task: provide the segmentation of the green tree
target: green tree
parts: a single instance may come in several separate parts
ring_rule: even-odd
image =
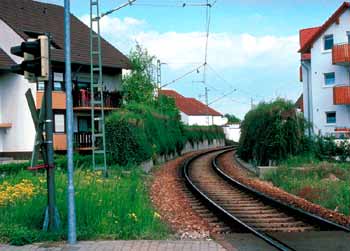
[[[234,124],[242,122],[241,121],[239,118],[232,114],[225,114],[225,117],[228,119],[228,123]]]
[[[253,161],[259,165],[268,165],[270,160],[278,162],[288,157],[288,155],[296,155],[304,151],[307,139],[304,133],[306,126],[303,116],[297,113],[296,112],[294,105],[291,101],[287,101],[283,99],[278,99],[269,103],[261,103],[254,109],[247,113],[241,125],[241,134],[238,151],[239,156],[246,161]]]
[[[124,98],[127,103],[133,103],[131,102],[140,103],[151,103],[153,99],[154,83],[152,79],[152,61],[154,60],[154,56],[149,55],[148,51],[140,46],[141,45],[136,45],[136,48],[131,51],[129,56],[132,66],[132,71],[123,78],[122,84],[124,92]]]

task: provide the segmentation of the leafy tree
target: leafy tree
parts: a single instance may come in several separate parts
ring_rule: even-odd
[[[228,119],[228,123],[234,124],[242,122],[241,121],[239,118],[232,114],[225,114],[225,117]]]
[[[270,103],[261,103],[254,109],[247,113],[241,125],[241,134],[238,151],[239,156],[246,161],[252,161],[258,165],[269,165],[269,160],[274,161],[280,161],[288,157],[288,155],[295,155],[304,152],[307,139],[304,133],[306,126],[304,118],[296,112],[294,105],[291,101],[287,101],[283,99],[278,99]]]
[[[137,44],[135,49],[130,52],[129,58],[131,62],[132,66],[132,71],[123,78],[122,84],[124,92],[124,98],[127,103],[135,102],[136,103],[151,103],[153,99],[154,83],[152,79],[152,61],[154,60],[154,56],[149,55],[146,49]]]

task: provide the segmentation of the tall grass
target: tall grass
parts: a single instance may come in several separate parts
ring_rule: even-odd
[[[346,215],[350,215],[350,165],[347,163],[339,163],[321,162],[312,158],[312,156],[300,156],[290,158],[283,163],[277,170],[268,174],[265,178],[267,180],[286,191],[302,197],[310,201],[332,210],[336,210]]]
[[[79,240],[100,238],[107,239],[144,239],[148,238],[159,239],[165,238],[169,234],[169,230],[161,221],[159,214],[152,208],[145,183],[145,176],[141,171],[133,170],[127,172],[113,170],[107,179],[102,179],[100,174],[85,170],[77,170],[75,174],[77,225],[78,236]],[[57,205],[60,215],[62,228],[58,233],[52,234],[45,233],[41,231],[43,220],[43,213],[47,203],[45,178],[44,174],[33,174],[23,171],[14,176],[10,176],[0,180],[0,185],[4,182],[11,184],[17,184],[24,179],[32,182],[36,188],[36,192],[30,199],[24,200],[19,199],[6,205],[0,206],[0,242],[6,242],[19,245],[39,241],[65,239],[67,226],[67,214],[66,196],[67,176],[64,171],[56,171]]]

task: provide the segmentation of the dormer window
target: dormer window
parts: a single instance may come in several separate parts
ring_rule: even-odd
[[[333,35],[328,35],[324,36],[324,50],[329,50],[333,48],[334,43],[334,39]]]

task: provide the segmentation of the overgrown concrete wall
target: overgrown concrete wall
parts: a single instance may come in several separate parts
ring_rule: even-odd
[[[157,156],[155,160],[149,160],[142,163],[141,164],[142,169],[146,172],[148,172],[156,165],[157,165],[161,164],[178,157],[182,155],[192,151],[196,151],[213,148],[225,146],[225,140],[223,139],[214,139],[213,142],[209,143],[207,139],[202,142],[198,142],[193,144],[193,145],[189,142],[186,143],[182,151],[181,150],[181,155],[176,154],[164,155]]]

